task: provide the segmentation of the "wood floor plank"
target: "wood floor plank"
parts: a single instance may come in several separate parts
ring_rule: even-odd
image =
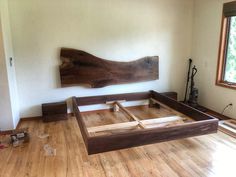
[[[44,123],[38,120],[22,122],[21,127],[28,127],[30,134],[30,142],[22,147],[15,148],[11,147],[0,150],[0,176],[3,177],[106,177],[160,177],[172,177],[176,176],[187,177],[191,176],[198,177],[220,176],[235,177],[235,172],[234,167],[236,156],[236,140],[220,132],[214,134],[197,137],[166,142],[121,150],[88,156],[83,141],[80,131],[75,118],[71,117],[66,121],[53,122],[49,123]],[[46,156],[43,147],[46,143],[56,149],[56,156]],[[47,133],[51,136],[41,140],[37,135],[41,133]],[[141,116],[157,116],[150,112],[150,114],[146,112]],[[119,120],[114,122],[121,122]]]

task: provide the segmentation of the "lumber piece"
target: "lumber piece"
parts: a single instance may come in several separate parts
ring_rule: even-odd
[[[113,108],[112,108],[114,112],[118,112],[119,110],[119,106],[115,103],[117,102],[121,103],[127,101],[125,100],[119,100],[115,101],[108,101],[105,103],[109,105],[110,104],[114,105],[113,106]]]
[[[158,118],[143,120],[128,122],[112,124],[99,126],[91,127],[87,128],[87,129],[89,133],[96,132],[110,131],[114,130],[125,129],[131,129],[137,126],[142,125],[146,128],[162,127],[165,126],[175,123],[179,122],[179,121],[183,120],[181,117],[177,116],[169,116],[171,117],[166,117]]]
[[[139,126],[142,128],[145,128],[145,124],[144,126],[143,123],[139,120],[141,119],[139,119],[127,109],[124,107],[123,107],[121,103],[117,102],[114,103],[120,107],[120,109],[121,109],[129,116],[134,120],[139,122]]]
[[[236,130],[236,121],[234,120],[227,120],[222,123],[226,125],[227,125],[232,128]]]
[[[155,118],[151,119],[141,120],[142,123],[146,125],[147,124],[158,124],[171,122],[176,121],[183,120],[183,118],[179,116],[170,116],[168,117]]]
[[[122,102],[126,102],[126,100],[115,100],[113,101],[106,101],[106,104],[113,104],[117,102],[122,103]]]
[[[155,80],[159,79],[159,56],[150,56],[144,57],[138,60],[127,62],[120,62],[103,59],[90,54],[84,51],[73,49],[65,48],[61,48],[60,56],[62,63],[60,66],[60,71],[61,85],[64,87],[84,84],[89,85],[93,88],[98,88],[110,85],[119,84],[129,83],[134,82],[141,82],[146,81]]]
[[[233,137],[236,138],[236,129],[231,127],[226,124],[225,125],[225,121],[220,121],[219,124],[219,129],[220,131]]]
[[[175,125],[183,124],[185,119],[186,118],[184,118],[177,116],[171,116],[167,117],[157,118],[144,120],[140,121],[145,125],[145,128],[152,128],[165,127]]]
[[[172,112],[177,115],[179,116],[183,116],[183,114],[177,111],[176,111],[170,107],[156,100],[157,99],[150,98],[151,101],[158,104],[164,108],[170,111],[171,112]]]
[[[122,103],[116,102],[114,103],[119,106],[121,110],[122,110],[134,120],[137,121],[139,121],[139,119],[129,111],[127,111],[129,110],[124,107],[122,107],[124,106],[120,104]]]
[[[134,121],[132,122],[128,122],[120,123],[105,125],[93,127],[87,128],[87,129],[89,133],[93,132],[97,132],[108,131],[122,129],[126,129],[135,128],[133,127],[138,126],[139,122],[138,121]]]
[[[175,120],[177,121],[173,121],[164,123],[153,124],[149,124],[145,125],[146,127],[146,129],[155,128],[170,127],[171,126],[184,124],[184,121],[182,120]]]

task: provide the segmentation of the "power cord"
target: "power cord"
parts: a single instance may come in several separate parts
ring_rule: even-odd
[[[221,113],[223,115],[226,109],[227,109],[231,106],[233,106],[233,104],[231,103],[229,104],[225,107]]]

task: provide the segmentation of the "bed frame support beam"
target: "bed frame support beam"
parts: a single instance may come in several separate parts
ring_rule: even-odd
[[[132,119],[137,122],[138,122],[138,125],[139,127],[144,129],[145,128],[145,124],[144,126],[143,124],[140,120],[139,118],[138,118],[127,109],[124,107],[123,107],[121,103],[117,102],[115,102],[115,106],[116,105],[123,111]]]
[[[107,131],[122,130],[127,129],[131,129],[135,128],[140,125],[140,123],[146,128],[164,127],[176,122],[181,121],[185,120],[184,119],[178,116],[171,116],[169,117],[165,117],[149,119],[142,120],[129,122],[112,124],[99,126],[91,127],[87,128],[88,132],[91,133],[102,132]]]

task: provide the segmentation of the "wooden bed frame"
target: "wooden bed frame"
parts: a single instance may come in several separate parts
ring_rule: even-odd
[[[109,151],[127,148],[149,144],[172,140],[178,139],[213,133],[217,132],[218,124],[218,119],[197,110],[177,101],[170,93],[160,93],[154,91],[134,93],[110,95],[87,97],[72,97],[74,113],[77,119],[84,142],[88,152],[88,154],[94,154]],[[87,128],[80,111],[79,106],[99,104],[108,104],[110,103],[114,104],[114,109],[120,109],[130,117],[130,122],[93,127]],[[136,117],[128,110],[122,106],[121,100],[129,101],[144,100],[149,100],[150,105],[154,104],[171,110],[178,116],[144,120],[140,120]],[[194,120],[194,122],[186,122],[182,124],[160,127],[148,127],[149,124],[160,122],[166,122],[179,119],[178,114],[183,114]],[[140,128],[136,130],[121,132],[117,132],[113,134],[109,134],[94,136],[90,136],[90,132],[116,130],[131,127],[134,126],[139,126]]]

